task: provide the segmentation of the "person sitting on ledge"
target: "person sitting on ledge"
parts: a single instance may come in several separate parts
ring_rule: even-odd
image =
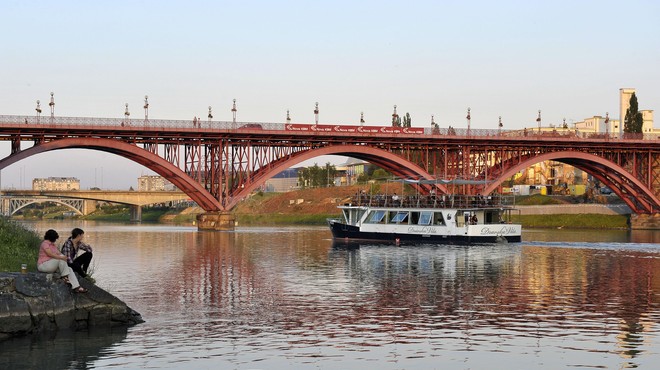
[[[79,228],[74,228],[71,233],[71,237],[68,238],[63,245],[61,251],[67,258],[67,265],[80,276],[89,280],[93,283],[95,282],[92,278],[88,276],[87,271],[93,256],[91,246],[88,245],[82,242],[84,235],[84,231]],[[77,256],[79,250],[85,251],[79,256]]]
[[[71,285],[74,292],[79,293],[84,293],[88,291],[85,288],[81,287],[75,274],[69,267],[67,263],[67,257],[59,252],[55,242],[59,237],[59,235],[55,230],[49,229],[45,234],[44,239],[40,246],[37,265],[38,272],[52,273],[56,272],[60,274],[62,280]]]

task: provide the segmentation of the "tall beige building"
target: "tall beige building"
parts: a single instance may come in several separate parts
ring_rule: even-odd
[[[76,178],[72,177],[49,177],[47,178],[37,178],[33,179],[32,184],[32,190],[41,191],[59,191],[80,190],[80,180]]]
[[[138,191],[176,191],[177,189],[171,182],[164,178],[160,176],[154,175],[144,175],[138,178]]]
[[[640,112],[642,113],[643,121],[642,132],[645,133],[654,133],[656,132],[653,127],[653,110],[641,110]]]

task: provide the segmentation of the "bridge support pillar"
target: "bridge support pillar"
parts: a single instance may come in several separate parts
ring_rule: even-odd
[[[229,212],[208,212],[201,214],[197,215],[197,222],[198,230],[225,231],[233,231],[235,227],[235,218],[233,214]]]
[[[96,200],[85,200],[83,201],[82,214],[84,215],[88,215],[96,210],[96,207],[98,203]]]
[[[630,214],[630,228],[634,230],[635,229],[646,229],[655,230],[660,229],[660,213],[654,214]]]
[[[142,211],[141,206],[137,205],[131,205],[130,210],[130,221],[133,222],[141,222],[141,217]]]

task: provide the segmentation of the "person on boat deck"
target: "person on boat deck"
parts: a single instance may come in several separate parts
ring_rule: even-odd
[[[365,190],[361,190],[357,193],[358,203],[359,204],[366,203],[367,201],[367,194]]]
[[[399,197],[396,193],[395,191],[392,196],[393,205],[397,205],[399,202]]]
[[[478,223],[478,219],[476,214],[473,214],[471,218],[471,223],[472,225],[476,225]]]
[[[59,235],[55,230],[49,229],[45,234],[44,239],[40,246],[38,257],[37,268],[39,272],[52,273],[56,272],[60,274],[62,280],[71,285],[74,292],[79,293],[84,293],[88,291],[85,288],[81,287],[77,278],[67,263],[67,257],[59,252],[55,242],[59,237]]]
[[[82,242],[84,235],[84,231],[79,228],[74,228],[71,232],[71,237],[68,238],[63,245],[61,251],[67,258],[68,267],[69,266],[82,277],[87,278],[87,271],[93,256],[91,246],[88,245]],[[79,249],[84,251],[79,257],[78,255]]]

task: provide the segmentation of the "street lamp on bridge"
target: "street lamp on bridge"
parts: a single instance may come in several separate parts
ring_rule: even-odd
[[[466,115],[467,123],[467,136],[470,136],[471,124],[471,116],[470,112],[471,110],[469,106],[467,109],[467,117]]]
[[[213,118],[212,111],[212,107],[210,106],[208,106],[208,117],[209,127],[210,125],[210,124]]]
[[[35,108],[37,115],[37,124],[41,123],[40,122],[40,117],[42,110],[40,106],[40,100],[37,100],[36,103],[36,110]]]
[[[609,114],[610,113],[606,112],[605,122],[606,134],[606,139],[609,139]]]
[[[361,126],[365,123],[364,116],[364,112],[361,112],[360,119],[360,126]]]
[[[392,116],[392,126],[394,127],[398,125],[398,117],[399,117],[397,113],[397,105],[394,105],[394,108]]]
[[[144,97],[144,101],[145,119],[145,127],[148,123],[148,107],[149,109],[148,97],[146,94]]]
[[[128,103],[125,103],[125,113],[124,111],[125,119],[125,124],[128,125],[130,124],[129,119],[130,113],[128,107]]]
[[[287,124],[290,124],[291,122],[290,113],[288,109],[286,112],[287,113],[286,116],[286,120]]]
[[[315,104],[314,114],[315,116],[315,124],[318,125],[319,119],[319,104],[317,101]]]
[[[503,117],[499,116],[498,131],[498,135],[501,135],[501,131],[503,127],[502,118]]]
[[[233,128],[235,128],[236,120],[236,115],[237,111],[236,104],[236,99],[233,99],[233,105],[231,111],[232,111],[233,119]]]
[[[541,110],[538,110],[538,116],[536,120],[538,125],[538,129],[539,135],[541,132]]]
[[[54,99],[54,93],[52,92],[50,92],[50,100],[49,104],[50,108],[50,115],[51,123],[53,123],[54,117],[54,108],[55,104]]]

